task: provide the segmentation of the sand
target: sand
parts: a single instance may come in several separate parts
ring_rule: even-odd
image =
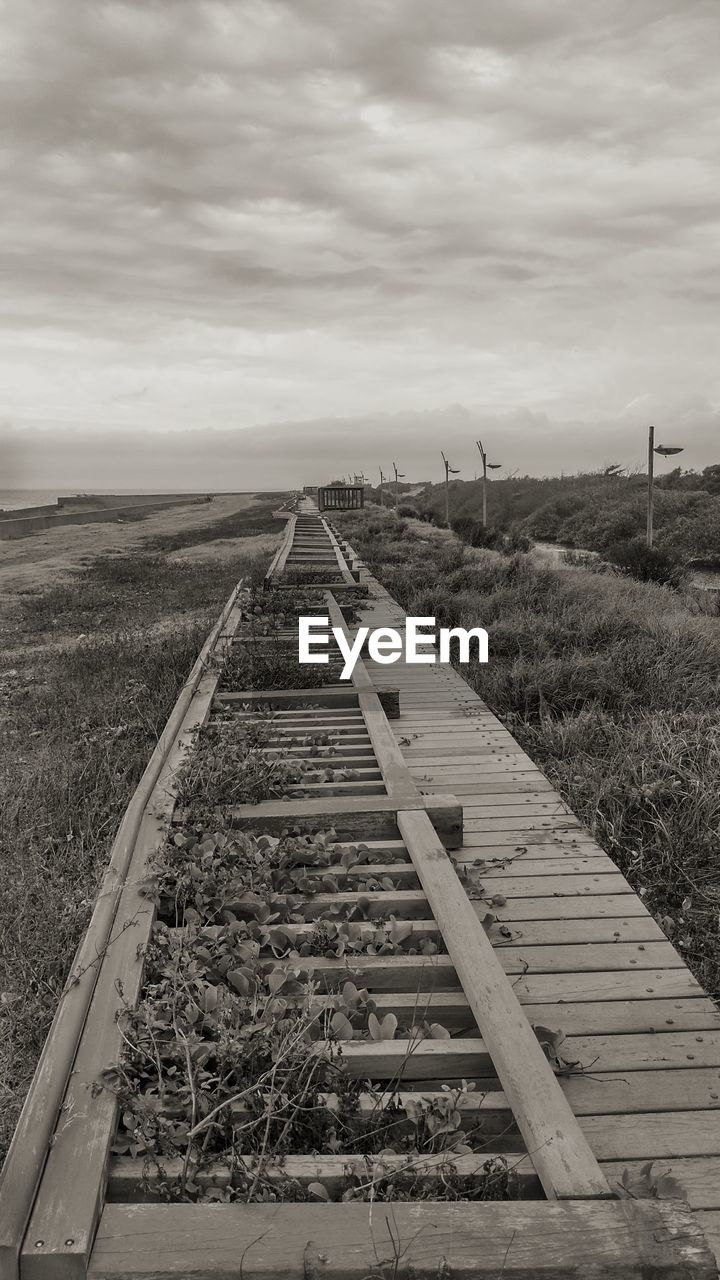
[[[153,513],[142,519],[132,521],[62,526],[18,539],[0,542],[0,603],[6,596],[42,589],[67,579],[97,556],[125,552],[132,547],[141,547],[149,538],[208,525],[218,519],[249,508],[259,499],[255,494],[215,497],[211,503],[173,507]],[[173,554],[176,558],[188,557],[189,553],[206,558],[214,554],[215,543],[209,542]],[[231,545],[231,539],[217,539],[218,543]]]

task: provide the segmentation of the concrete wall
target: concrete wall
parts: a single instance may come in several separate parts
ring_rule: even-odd
[[[117,495],[113,494],[88,494],[63,496],[57,499],[58,507],[65,511],[83,510],[90,508],[97,510],[163,504],[172,504],[206,499],[206,495],[195,493],[175,494],[171,493],[138,495],[130,494]]]
[[[0,517],[0,540],[13,539],[48,530],[61,526],[101,522],[109,522],[140,513],[147,513],[186,503],[193,504],[204,503],[206,499],[185,495],[181,497],[160,499],[156,497],[137,505],[53,514],[56,508],[50,508],[50,514],[7,518]]]
[[[0,520],[23,518],[33,516],[58,514],[59,510],[58,503],[31,507],[25,507],[18,509],[12,509],[8,511],[0,510]]]

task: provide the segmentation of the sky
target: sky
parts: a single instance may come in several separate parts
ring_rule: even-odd
[[[683,445],[688,468],[720,460],[719,255],[720,8],[709,0],[359,0],[0,0],[0,152],[3,198],[0,216],[0,485],[237,488],[323,482],[341,473],[398,465],[410,478],[439,478],[441,446],[468,477],[477,465],[476,435],[508,471],[543,473],[643,460],[648,422],[656,422],[661,442]]]

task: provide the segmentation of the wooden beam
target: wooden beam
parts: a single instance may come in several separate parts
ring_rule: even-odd
[[[358,580],[351,572],[347,565],[345,558],[341,550],[336,537],[326,521],[320,516],[320,522],[330,544],[337,563],[337,568],[343,582],[347,585],[355,585]]]
[[[545,1191],[550,1198],[601,1197],[610,1195],[609,1187],[548,1062],[466,892],[426,816],[416,811],[398,814],[398,826],[443,937],[458,976]]]
[[[220,704],[231,706],[235,704],[255,703],[277,709],[282,709],[309,704],[320,707],[339,708],[360,706],[358,691],[352,684],[336,687],[322,687],[302,689],[290,689],[278,691],[259,690],[247,691],[222,691],[217,694],[215,701]],[[400,714],[400,692],[396,689],[377,689],[373,687],[381,705],[388,718],[398,718]]]
[[[353,669],[352,680],[374,750],[390,796],[419,798],[420,792],[410,773],[395,736],[387,721],[386,715],[379,692],[361,657]],[[350,639],[349,630],[338,606],[331,593],[327,593],[327,605],[331,626],[340,628]]]
[[[546,1202],[437,1203],[341,1204],[108,1205],[103,1213],[88,1273],[89,1280],[233,1280],[244,1274],[250,1280],[366,1280],[370,1277],[411,1276],[418,1280],[540,1280],[650,1280],[718,1280],[715,1259],[693,1214],[682,1201]]]
[[[231,825],[244,830],[262,830],[272,834],[299,825],[319,830],[334,828],[341,839],[397,838],[399,799],[381,796],[364,798],[334,797],[327,801],[321,799],[273,801],[235,806],[230,811]],[[406,813],[416,806],[419,811],[426,813],[445,847],[452,850],[461,846],[463,834],[462,808],[452,795],[431,795],[401,801]]]
[[[281,575],[283,571],[292,546],[297,517],[292,514],[288,520],[284,532],[284,538],[265,575],[264,586],[268,587],[274,577]]]

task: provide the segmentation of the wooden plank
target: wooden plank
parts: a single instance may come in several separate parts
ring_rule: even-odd
[[[270,1161],[263,1168],[263,1178],[270,1183],[291,1180],[305,1189],[313,1182],[321,1182],[333,1199],[339,1199],[351,1179],[369,1189],[376,1180],[409,1173],[414,1176],[429,1177],[450,1172],[463,1179],[481,1176],[492,1153],[484,1152],[473,1155],[454,1155],[448,1152],[412,1157],[405,1155],[353,1156],[285,1156],[277,1164]],[[720,1209],[720,1161],[711,1156],[659,1160],[653,1167],[653,1175],[669,1175],[679,1182],[692,1210]],[[111,1164],[108,1186],[108,1199],[119,1203],[146,1202],[152,1198],[152,1187],[157,1184],[142,1159],[114,1158]],[[226,1164],[211,1165],[195,1174],[197,1183],[207,1189],[244,1184],[244,1179],[258,1168],[258,1160],[251,1156],[236,1156],[238,1167],[236,1173]],[[522,1152],[503,1152],[502,1156],[524,1196],[538,1195],[539,1183],[531,1162]],[[645,1161],[604,1161],[601,1166],[612,1189],[621,1191],[624,1171],[641,1178]],[[163,1176],[171,1181],[182,1176],[182,1161],[163,1161]],[[159,1186],[155,1198],[163,1199]]]
[[[578,819],[564,815],[540,817],[510,815],[493,817],[483,813],[480,817],[470,810],[467,820],[467,832],[479,831],[486,833],[506,831],[517,833],[541,831],[550,832],[561,832],[586,831]]]
[[[337,561],[337,567],[343,582],[347,585],[354,585],[357,580],[353,575],[352,571],[348,567],[345,558],[334,533],[327,523],[321,518],[321,522],[330,542]]]
[[[644,943],[665,940],[662,930],[649,915],[634,917],[606,918],[585,918],[566,920],[532,920],[508,924],[500,922],[492,924],[487,928],[488,935],[496,948],[501,949],[510,944],[528,947],[556,945],[631,942]]]
[[[647,998],[683,998],[705,994],[685,966],[658,970],[639,970],[633,969],[579,972],[524,973],[524,965],[511,987],[521,1002],[537,1002],[617,1000],[641,1000]],[[381,957],[354,955],[339,960],[324,957],[304,958],[301,968],[312,965],[314,976],[329,989],[350,977],[372,991],[456,989],[460,984],[452,957],[396,955]],[[313,901],[307,908],[309,914],[318,909]],[[494,966],[500,969],[501,951]]]
[[[505,922],[517,922],[521,920],[565,920],[596,919],[600,916],[639,915],[651,915],[636,893],[571,893],[567,895],[557,892],[550,897],[543,897],[542,892],[536,897],[516,897],[502,905],[492,902],[492,913]]]
[[[319,799],[284,801],[268,801],[255,805],[234,806],[230,811],[230,825],[245,830],[262,830],[272,834],[299,825],[316,830],[327,830],[334,828],[341,836],[351,839],[373,838],[397,835],[398,802],[390,796],[361,798],[337,797],[330,804]],[[417,798],[418,810],[426,812],[447,848],[456,848],[462,844],[462,808],[452,796],[435,795]]]
[[[455,866],[469,866],[476,881],[493,886],[494,881],[500,878],[526,877],[530,870],[533,876],[584,875],[595,873],[602,875],[617,875],[617,867],[603,854],[598,853],[591,857],[578,857],[568,853],[565,858],[537,858],[527,862],[524,855],[517,855],[506,860],[500,859],[486,863],[475,858],[463,858],[461,850],[453,860]],[[402,879],[409,887],[415,884],[417,876],[411,864],[394,862],[372,864],[376,876],[391,875],[398,884]],[[350,880],[359,875],[367,875],[367,864],[358,864],[345,871],[340,863],[323,868],[308,868],[308,875],[330,874],[348,876]],[[354,769],[360,778],[380,775],[379,770],[363,769]],[[325,768],[335,765],[331,757],[326,763]]]
[[[351,1176],[369,1187],[375,1179],[404,1172],[425,1178],[451,1171],[461,1177],[479,1176],[492,1156],[488,1150],[476,1155],[451,1157],[448,1153],[418,1155],[414,1158],[405,1155],[361,1156],[354,1155],[334,1156],[293,1155],[282,1157],[279,1163],[268,1161],[263,1168],[263,1179],[271,1184],[291,1179],[305,1189],[313,1182],[321,1182],[333,1198],[339,1199]],[[109,1198],[118,1203],[142,1203],[161,1196],[147,1195],[148,1185],[153,1186],[153,1174],[144,1173],[142,1159],[116,1158],[111,1163],[108,1188]],[[207,1188],[242,1185],[243,1179],[259,1166],[253,1156],[237,1156],[237,1171],[223,1164],[212,1165],[196,1174],[196,1183]],[[522,1152],[501,1152],[506,1164],[511,1167],[524,1192],[538,1194],[539,1183],[531,1162]],[[182,1161],[163,1161],[164,1175],[168,1180],[181,1177]]]
[[[496,959],[507,974],[607,974],[626,971],[686,970],[684,964],[669,942],[625,943],[582,944],[565,946],[513,945],[494,946]],[[360,962],[365,981],[372,981],[376,970],[385,971],[395,982],[403,980],[400,975],[421,973],[430,958],[436,981],[451,982],[454,967],[450,956],[442,951],[434,957],[396,955],[388,957],[348,956],[339,961],[320,957],[307,957],[307,962],[313,961],[317,976],[346,972],[346,963],[353,967]],[[414,923],[423,927],[415,931],[422,935],[432,937],[442,946],[443,940],[439,927],[418,916]],[[307,904],[309,913],[314,917],[326,910],[328,901],[333,901],[333,895],[322,895],[322,906],[312,899]],[[369,940],[378,926],[374,925],[360,926],[361,931],[367,930]],[[362,894],[373,904],[375,898],[369,894]],[[379,894],[378,913],[382,911],[382,898]],[[299,906],[303,900],[290,899]]]
[[[600,1072],[587,1076],[572,1076],[562,1082],[563,1091],[576,1114],[596,1115],[636,1113],[644,1111],[675,1111],[712,1110],[720,1108],[720,1068],[687,1068],[629,1071],[624,1075]]]
[[[710,999],[701,994],[682,998],[643,998],[606,1001],[562,1001],[561,992],[542,1003],[535,1003],[521,990],[518,995],[530,1025],[542,1025],[574,1037],[591,1036],[653,1035],[671,1032],[691,1032],[695,1035],[720,1030],[720,1013]],[[401,1025],[408,1026],[436,1020],[454,1032],[476,1035],[476,1024],[463,993],[457,991],[420,993],[409,989],[404,992],[378,993],[374,997],[380,1016],[395,1010]]]
[[[550,1067],[457,875],[426,816],[414,812],[399,813],[397,823],[443,936],[480,1031],[490,1051],[500,1079],[546,1194],[553,1198],[602,1196],[608,1194],[607,1184],[557,1084]]]
[[[561,1047],[565,1060],[592,1074],[644,1072],[644,1083],[648,1072],[720,1068],[720,1031],[615,1035],[567,1036]],[[428,1039],[397,1039],[390,1041],[342,1041],[342,1058],[350,1074],[371,1080],[396,1079],[400,1081],[444,1079],[448,1081],[494,1075],[493,1059],[483,1038],[465,1037],[451,1041]],[[312,1047],[315,1053],[324,1052],[324,1042]],[[653,1109],[659,1109],[659,1103],[653,1099]]]
[[[478,872],[480,878],[489,883],[501,878],[512,881],[516,877],[526,876],[530,870],[533,876],[582,875],[618,875],[618,869],[607,856],[592,849],[589,856],[577,856],[569,852],[563,857],[537,857],[529,862],[525,860],[525,855],[519,855],[506,862],[502,859],[482,865],[485,860],[481,860],[481,865]],[[477,858],[468,859],[468,866],[477,867]],[[465,859],[457,858],[458,865],[466,865]]]
[[[258,1280],[364,1280],[370,1277],[412,1275],[418,1280],[499,1280],[538,1280],[541,1275],[558,1280],[589,1280],[588,1260],[595,1276],[613,1280],[718,1280],[715,1259],[689,1209],[683,1203],[622,1200],[547,1204],[526,1202],[471,1204],[398,1203],[374,1206],[372,1217],[363,1203],[330,1204],[108,1205],[103,1214],[88,1273],[91,1280],[129,1280],[141,1277],[169,1280],[238,1280],[240,1263],[246,1276]]]
[[[215,701],[218,705],[232,707],[238,705],[261,705],[276,709],[284,709],[303,706],[303,704],[324,708],[352,708],[359,707],[357,690],[353,686],[343,687],[324,686],[319,688],[298,689],[273,691],[264,690],[238,691],[223,690],[218,692]],[[399,715],[400,695],[397,689],[376,689],[378,699],[389,718],[395,718]]]
[[[296,525],[297,517],[293,514],[288,519],[284,530],[283,539],[265,575],[263,586],[267,589],[273,579],[282,573],[291,549]]]
[[[492,878],[492,890],[494,894],[501,893],[514,900],[518,898],[555,895],[562,896],[590,896],[594,894],[603,895],[607,894],[635,896],[626,880],[619,872],[598,874],[539,875],[517,874],[511,876],[501,869]],[[482,881],[484,872],[479,876]]]
[[[720,1156],[720,1112],[703,1110],[653,1112],[589,1115],[580,1117],[580,1124],[599,1161],[636,1159],[643,1161],[685,1157]]]

